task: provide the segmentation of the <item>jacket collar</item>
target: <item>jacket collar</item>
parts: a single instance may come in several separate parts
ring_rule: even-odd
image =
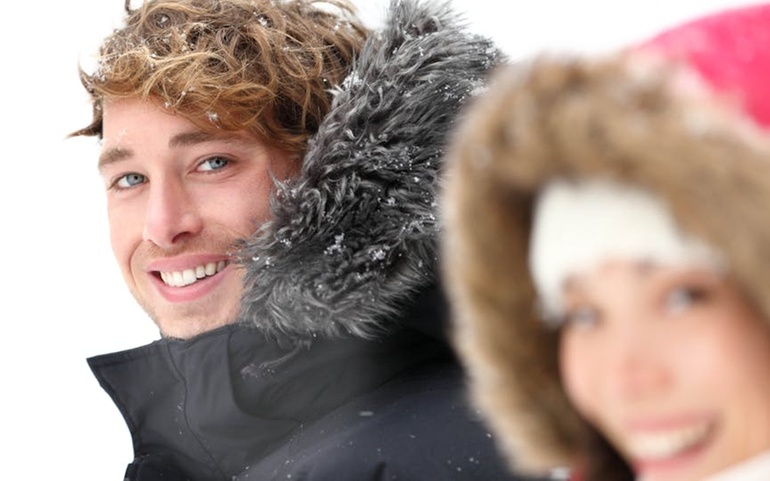
[[[229,478],[289,439],[297,428],[316,419],[354,397],[375,388],[422,359],[435,355],[441,343],[425,342],[429,338],[413,330],[402,330],[383,339],[367,341],[351,337],[332,341],[320,340],[307,347],[284,347],[251,327],[227,326],[188,341],[164,339],[139,348],[90,358],[88,362],[95,375],[121,411],[131,432],[136,456],[164,455],[193,474],[208,479]]]

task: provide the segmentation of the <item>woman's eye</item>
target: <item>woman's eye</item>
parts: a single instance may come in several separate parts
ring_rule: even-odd
[[[600,320],[600,313],[598,309],[588,306],[584,306],[580,307],[567,309],[563,319],[563,325],[568,326],[582,328],[588,328],[597,325]]]
[[[203,161],[199,166],[198,170],[203,171],[213,171],[221,169],[227,166],[230,162],[229,160],[223,157],[212,157]]]
[[[129,189],[146,181],[146,177],[144,175],[136,173],[130,173],[122,176],[118,178],[114,184],[117,188],[122,189]]]
[[[668,310],[673,313],[679,313],[694,306],[697,303],[705,299],[708,294],[706,290],[698,287],[688,286],[683,286],[672,289],[668,292],[665,298],[665,305]]]

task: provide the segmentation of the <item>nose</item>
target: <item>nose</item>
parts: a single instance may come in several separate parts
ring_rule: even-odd
[[[198,207],[180,181],[172,179],[156,179],[156,182],[151,182],[149,191],[143,235],[143,239],[151,242],[162,248],[171,248],[185,239],[194,236],[202,230],[202,221]]]
[[[626,402],[640,401],[652,398],[665,390],[671,380],[671,373],[666,359],[667,355],[667,350],[676,346],[666,346],[665,341],[646,329],[627,329],[618,334],[607,362],[614,366],[612,376],[616,398]]]

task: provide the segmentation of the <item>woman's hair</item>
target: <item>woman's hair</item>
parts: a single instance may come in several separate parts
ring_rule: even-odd
[[[93,100],[93,118],[91,124],[71,135],[102,135],[102,104],[109,98],[138,98],[155,101],[206,130],[246,131],[270,144],[297,155],[304,154],[308,137],[315,133],[330,107],[334,88],[342,82],[369,33],[354,16],[354,7],[345,0],[151,0],[133,10],[127,0],[125,26],[111,34],[100,47],[98,65],[94,72],[86,73],[81,67],[81,80]]]

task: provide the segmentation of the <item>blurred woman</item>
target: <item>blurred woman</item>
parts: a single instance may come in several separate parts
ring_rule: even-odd
[[[447,186],[442,197],[446,227],[442,254],[455,320],[454,342],[467,368],[472,395],[507,453],[517,452],[517,467],[536,472],[568,466],[576,480],[770,480],[770,131],[770,4],[723,11],[674,27],[651,40],[603,58],[542,56],[497,73],[489,90],[470,109],[452,147]]]

